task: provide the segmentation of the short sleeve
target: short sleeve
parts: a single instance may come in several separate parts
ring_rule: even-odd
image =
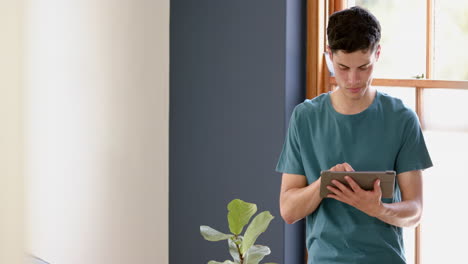
[[[406,122],[404,122],[405,125],[402,136],[403,140],[400,147],[396,160],[395,166],[397,174],[409,171],[416,170],[423,170],[433,166],[432,162],[426,146],[423,134],[420,126],[418,117],[413,111],[409,111],[409,117]]]
[[[281,153],[276,168],[276,172],[295,174],[305,175],[304,169],[301,156],[301,150],[299,132],[298,124],[299,126],[298,113],[298,107],[296,106],[293,111],[289,124],[288,129]]]

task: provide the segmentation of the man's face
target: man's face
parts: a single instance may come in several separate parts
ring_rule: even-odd
[[[373,68],[376,61],[377,61],[380,54],[380,45],[374,51],[370,50],[364,52],[360,50],[350,53],[346,53],[340,50],[336,51],[333,55],[330,51],[335,73],[336,82],[340,88],[339,91],[345,96],[350,99],[359,100],[368,92],[372,79]]]

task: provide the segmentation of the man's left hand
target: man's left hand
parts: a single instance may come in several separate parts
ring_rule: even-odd
[[[333,193],[326,196],[350,205],[356,208],[373,217],[377,217],[381,212],[383,208],[381,200],[382,194],[380,185],[380,181],[378,178],[374,183],[374,189],[370,191],[364,190],[349,176],[345,176],[345,180],[349,183],[350,188],[338,181],[334,180],[331,182],[337,187],[330,186],[330,185],[326,187]]]

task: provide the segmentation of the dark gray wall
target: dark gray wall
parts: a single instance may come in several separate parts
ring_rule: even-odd
[[[295,106],[299,103],[303,101],[306,93],[305,88],[306,75],[305,71],[306,59],[306,20],[307,0],[287,0],[287,18],[286,25],[287,29],[286,42],[286,69],[285,102],[285,131],[289,124],[289,119]],[[284,264],[293,264],[304,263],[305,254],[305,220],[303,220],[291,225],[285,224],[284,252]]]
[[[171,0],[170,41],[170,112],[169,239],[169,256],[171,264],[206,263],[210,260],[223,261],[230,258],[226,242],[210,242],[203,239],[199,233],[199,225],[207,225],[224,232],[228,232],[226,204],[236,198],[257,204],[259,211],[269,210],[275,217],[267,231],[259,237],[258,243],[268,245],[273,253],[263,260],[267,262],[292,263],[285,260],[285,245],[284,224],[279,213],[279,190],[282,176],[274,170],[284,140],[286,124],[293,106],[303,99],[303,60],[305,43],[299,43],[303,39],[305,0]],[[294,28],[291,23],[296,24],[297,30],[286,35],[286,26]],[[286,21],[286,13],[294,15]]]

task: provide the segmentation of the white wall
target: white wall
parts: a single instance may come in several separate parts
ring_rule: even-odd
[[[22,128],[22,49],[22,1],[2,1],[0,3],[0,117],[0,263],[16,264],[22,262],[23,246],[23,189]]]
[[[26,166],[28,202],[28,251],[54,264],[155,263],[168,263],[168,161],[169,77],[169,0],[29,0],[26,16],[27,93],[26,102]]]

